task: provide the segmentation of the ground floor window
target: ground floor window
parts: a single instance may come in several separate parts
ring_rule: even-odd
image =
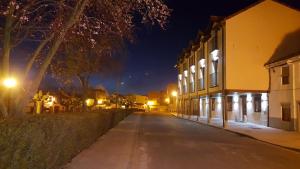
[[[283,103],[285,104],[281,104],[282,114],[282,121],[291,121],[291,111],[290,104],[288,103]]]

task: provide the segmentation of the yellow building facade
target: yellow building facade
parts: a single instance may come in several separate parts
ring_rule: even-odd
[[[300,12],[285,5],[271,0],[263,0],[231,16],[225,18],[217,17],[212,17],[207,30],[200,32],[196,38],[182,53],[178,60],[178,87],[179,93],[177,110],[180,115],[184,116],[220,126],[224,126],[229,122],[245,122],[268,126],[269,124],[269,87],[270,89],[269,70],[263,66],[277,51],[278,47],[289,34],[300,29]],[[279,52],[282,56],[288,54],[288,49]]]

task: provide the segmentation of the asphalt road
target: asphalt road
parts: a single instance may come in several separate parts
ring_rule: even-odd
[[[278,147],[220,129],[177,118],[167,114],[149,113],[137,113],[130,116],[113,129],[103,136],[94,144],[89,148],[85,150],[72,160],[73,161],[64,168],[68,169],[300,169],[300,153]]]

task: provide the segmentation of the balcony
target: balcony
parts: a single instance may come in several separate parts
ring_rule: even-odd
[[[215,73],[210,74],[210,87],[214,87],[218,86],[218,73],[217,72]]]

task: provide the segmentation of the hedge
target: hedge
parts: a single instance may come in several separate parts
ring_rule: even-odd
[[[104,110],[100,112],[78,113],[71,113],[29,116],[19,119],[8,119],[0,122],[0,169],[57,169],[68,162],[81,151],[89,146],[100,136],[116,125],[134,110],[118,110]]]

